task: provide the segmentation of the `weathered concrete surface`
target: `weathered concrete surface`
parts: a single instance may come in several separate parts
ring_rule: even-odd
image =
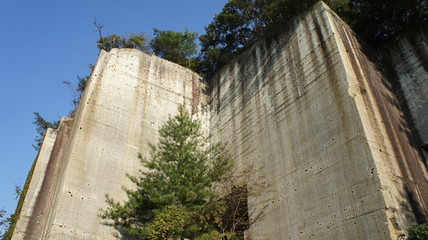
[[[113,49],[110,53],[102,52],[81,101],[71,130],[68,134],[70,141],[66,147],[63,143],[58,147],[62,150],[60,170],[50,174],[46,173],[44,180],[55,178],[47,182],[54,185],[46,192],[36,194],[38,198],[51,202],[48,211],[43,211],[43,222],[39,222],[33,227],[28,227],[25,234],[16,235],[15,239],[117,239],[121,234],[113,228],[101,224],[102,220],[98,217],[101,208],[105,208],[105,193],[116,199],[125,199],[125,194],[121,186],[133,187],[126,174],[136,175],[141,166],[137,153],[149,154],[148,142],[158,141],[158,128],[165,123],[169,116],[177,113],[178,104],[182,104],[196,117],[207,123],[209,114],[207,105],[208,98],[203,92],[203,86],[198,75],[174,63],[130,49]],[[53,164],[51,158],[48,168]]]
[[[246,239],[397,239],[403,236],[410,221],[416,219],[411,200],[426,200],[426,171],[422,168],[415,179],[408,164],[418,165],[422,162],[419,153],[408,141],[405,131],[408,127],[400,115],[401,111],[393,104],[394,96],[384,83],[382,75],[362,52],[351,30],[333,13],[321,3],[306,15],[298,19],[280,36],[258,44],[227,66],[217,75],[212,95],[211,129],[215,139],[228,142],[239,169],[252,167],[258,170],[248,185],[255,186],[262,184],[259,180],[268,181],[264,192],[250,192],[249,203],[250,218],[253,223],[246,233]],[[415,193],[415,185],[420,183],[420,195],[410,199],[408,191]],[[424,204],[417,209],[426,213]]]
[[[403,36],[385,48],[386,55],[391,64],[390,67],[393,75],[397,78],[412,118],[415,130],[419,137],[419,144],[423,148],[426,155],[426,161],[428,161],[428,32],[426,28],[416,32],[411,32]]]

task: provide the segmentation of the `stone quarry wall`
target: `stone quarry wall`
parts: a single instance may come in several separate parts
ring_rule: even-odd
[[[178,104],[183,104],[188,111],[203,121],[207,132],[209,115],[207,97],[204,93],[204,88],[198,75],[178,65],[156,57],[145,54],[137,50],[125,49],[114,49],[110,52],[102,52],[78,108],[74,122],[68,119],[65,130],[64,119],[58,131],[50,130],[47,134],[37,162],[35,174],[31,181],[29,193],[12,239],[118,239],[121,233],[112,228],[102,225],[98,215],[101,208],[105,207],[105,193],[116,199],[125,199],[125,194],[121,186],[134,187],[125,174],[137,175],[141,166],[138,157],[138,153],[145,155],[149,152],[148,143],[158,140],[158,128],[165,123],[170,115],[176,115]]]
[[[426,216],[426,173],[418,149],[413,146],[406,132],[408,127],[387,81],[377,65],[367,58],[350,28],[321,2],[310,12],[296,20],[279,36],[258,44],[227,66],[216,76],[212,96],[211,128],[216,140],[229,142],[229,146],[237,161],[238,169],[245,171],[249,167],[257,170],[249,182],[249,206],[252,225],[246,233],[246,239],[396,239],[402,237],[410,221],[415,219],[415,212],[420,212]],[[250,187],[265,184],[259,181],[266,181],[264,192],[252,192]],[[411,207],[414,202],[421,203],[416,210]]]
[[[150,151],[146,143],[157,140],[159,127],[164,124],[169,116],[177,112],[177,104],[181,103],[197,118],[201,119],[206,132],[212,131],[213,141],[225,141],[234,155],[238,171],[252,173],[245,180],[247,185],[251,227],[245,232],[246,239],[401,239],[411,221],[427,219],[427,172],[421,157],[420,147],[412,137],[415,128],[424,143],[427,115],[426,106],[426,35],[416,35],[415,40],[404,40],[390,51],[391,65],[399,79],[413,120],[409,123],[387,77],[375,58],[369,58],[349,28],[324,3],[319,3],[312,10],[297,18],[279,34],[257,44],[227,66],[213,79],[214,84],[208,97],[198,75],[176,64],[130,49],[114,49],[110,52],[102,52],[80,103],[74,119],[63,119],[58,130],[49,130],[46,135],[14,234],[13,239],[121,239],[121,233],[113,228],[102,225],[98,213],[105,205],[105,193],[116,199],[126,198],[121,186],[133,187],[124,173],[137,174],[140,167],[138,153],[146,154]]]
[[[417,133],[419,140],[418,145],[421,146],[425,155],[425,159],[428,163],[428,31],[426,27],[420,31],[410,32],[393,43],[388,45],[383,52],[391,66],[390,70],[393,77],[397,79],[400,85],[402,94],[410,112],[410,116],[414,125],[413,132]]]

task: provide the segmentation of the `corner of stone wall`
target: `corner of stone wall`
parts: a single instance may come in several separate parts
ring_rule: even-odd
[[[24,239],[26,230],[28,226],[29,220],[33,213],[37,196],[40,190],[41,185],[45,176],[46,170],[54,143],[57,135],[57,131],[53,129],[49,128],[46,133],[44,137],[42,145],[36,158],[33,166],[29,173],[26,185],[28,184],[28,186],[24,186],[25,195],[21,206],[20,211],[17,215],[17,221],[15,227],[13,231],[12,239]],[[17,208],[19,210],[19,202]]]
[[[385,203],[385,212],[388,218],[388,225],[392,239],[401,238],[407,234],[408,227],[419,219],[427,219],[428,183],[426,178],[427,174],[419,149],[414,143],[414,137],[411,124],[408,120],[407,112],[403,108],[388,76],[380,59],[376,59],[372,54],[366,55],[366,51],[372,52],[367,46],[362,47],[351,29],[340,19],[335,14],[331,14],[330,20],[335,27],[336,35],[344,65],[348,73],[350,94],[356,102],[359,111],[364,125],[364,131],[367,137],[368,141],[376,167],[381,185],[381,190]]]
[[[57,171],[64,167],[58,160],[57,153],[63,148],[62,144],[64,140],[68,138],[73,119],[65,117],[63,117],[60,122],[58,129],[48,129],[46,133],[32,173],[29,185],[19,217],[13,234],[12,239],[41,239],[42,234],[41,230],[45,227],[46,219],[50,213],[51,207],[54,188],[57,187],[55,183],[49,182],[51,178],[55,178],[55,170]],[[37,232],[33,230],[37,228]]]

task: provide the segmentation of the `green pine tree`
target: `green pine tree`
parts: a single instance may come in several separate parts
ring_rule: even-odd
[[[140,157],[144,170],[140,170],[141,176],[128,176],[132,182],[136,184],[136,190],[125,189],[129,199],[122,203],[118,202],[107,196],[108,209],[103,210],[101,217],[110,220],[108,224],[123,228],[129,234],[138,236],[144,239],[168,239],[183,238],[196,239],[202,236],[205,240],[206,234],[218,235],[218,230],[221,224],[221,217],[225,208],[223,203],[213,190],[213,184],[221,180],[222,176],[230,171],[232,164],[231,159],[225,151],[224,144],[209,144],[209,138],[201,134],[200,121],[192,120],[190,115],[180,106],[178,115],[170,118],[164,126],[159,131],[160,137],[158,145],[150,144],[151,150],[150,159]]]
[[[195,59],[192,57],[198,52],[197,48],[198,46],[196,41],[198,34],[197,32],[191,32],[186,28],[184,32],[179,32],[168,30],[161,30],[154,28],[154,37],[150,43],[151,48],[156,55],[167,60],[174,62],[181,65],[185,67],[192,68],[194,64]]]

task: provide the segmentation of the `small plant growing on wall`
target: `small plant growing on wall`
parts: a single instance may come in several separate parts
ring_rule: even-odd
[[[409,240],[428,240],[428,223],[424,223],[424,224],[415,225],[409,228],[408,233],[409,231]]]

